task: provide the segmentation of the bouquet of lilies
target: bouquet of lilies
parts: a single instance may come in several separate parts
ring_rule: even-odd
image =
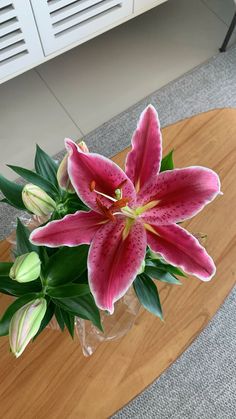
[[[162,310],[157,288],[158,280],[180,285],[179,276],[194,275],[204,282],[210,280],[215,273],[216,268],[212,259],[196,238],[181,226],[181,222],[192,217],[200,211],[220,193],[220,183],[218,175],[210,169],[199,166],[175,169],[171,152],[162,159],[162,139],[157,111],[150,105],[142,113],[132,140],[132,145],[127,157],[124,171],[111,160],[95,153],[90,153],[84,142],[77,144],[70,139],[65,140],[66,154],[60,165],[37,146],[34,171],[16,166],[9,166],[26,181],[24,185],[12,182],[0,175],[0,189],[4,196],[2,202],[29,213],[33,217],[37,216],[41,224],[36,229],[29,228],[18,219],[16,230],[16,243],[13,262],[0,262],[0,292],[16,297],[0,319],[0,336],[9,335],[10,347],[16,357],[20,356],[30,341],[40,334],[54,316],[62,330],[66,327],[73,338],[76,317],[89,320],[102,331],[100,309],[112,315],[116,303],[132,285],[138,298],[145,309],[162,319]]]

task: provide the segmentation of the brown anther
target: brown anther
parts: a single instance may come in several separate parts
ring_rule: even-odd
[[[90,191],[93,192],[94,191],[96,186],[96,183],[93,179],[90,183]]]
[[[112,204],[111,208],[122,208],[124,207],[129,203],[130,199],[128,198],[121,198],[121,199],[117,201]]]
[[[103,204],[99,199],[100,198],[96,198],[96,202],[99,208],[106,217],[112,221],[115,222],[116,220],[115,216],[113,215],[110,209],[111,208],[108,208],[104,205]]]
[[[116,188],[117,189],[122,189],[122,187],[126,184],[127,180],[128,179],[124,179]]]

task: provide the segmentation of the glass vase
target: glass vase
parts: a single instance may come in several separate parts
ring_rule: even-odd
[[[115,308],[114,313],[110,315],[100,309],[101,320],[104,331],[101,331],[89,321],[76,317],[75,320],[75,334],[80,343],[83,354],[87,357],[93,354],[98,347],[102,342],[115,340],[120,338],[127,334],[134,324],[141,306],[137,298],[132,286],[131,286],[125,295],[125,296],[115,303]],[[54,330],[61,330],[54,315],[48,327]]]
[[[137,298],[132,286],[131,286],[125,295],[120,300],[115,303],[115,308],[114,313],[110,315],[103,311],[100,311],[102,325],[103,325],[104,332],[101,331],[94,326],[91,322],[80,318],[76,318],[75,330],[80,342],[83,354],[86,356],[92,355],[101,342],[115,340],[120,338],[127,334],[134,324],[141,306]]]

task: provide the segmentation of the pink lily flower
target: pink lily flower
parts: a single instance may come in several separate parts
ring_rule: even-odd
[[[132,139],[132,148],[127,156],[125,172],[112,161],[100,155],[92,153],[85,153],[70,139],[64,140],[69,154],[68,171],[72,184],[77,194],[91,210],[88,212],[82,211],[66,216],[61,220],[53,221],[31,233],[31,240],[34,244],[55,247],[63,245],[70,246],[77,246],[81,244],[90,244],[88,259],[88,278],[91,291],[99,308],[114,313],[114,302],[124,295],[136,277],[144,259],[147,245],[155,252],[161,254],[166,261],[205,281],[210,280],[215,273],[215,264],[196,238],[176,223],[191,218],[220,193],[220,183],[218,175],[210,169],[196,166],[159,173],[162,156],[162,140],[157,112],[151,105],[144,110]]]

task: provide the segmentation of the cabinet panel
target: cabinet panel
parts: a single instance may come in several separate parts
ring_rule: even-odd
[[[32,11],[29,0],[0,0],[0,81],[8,76],[17,72],[26,67],[32,66],[43,58],[43,53]]]
[[[131,14],[133,9],[133,0],[45,0],[31,0],[44,50],[46,55],[52,54],[56,51],[76,42],[82,41],[85,38],[107,27],[113,23],[122,19]]]

